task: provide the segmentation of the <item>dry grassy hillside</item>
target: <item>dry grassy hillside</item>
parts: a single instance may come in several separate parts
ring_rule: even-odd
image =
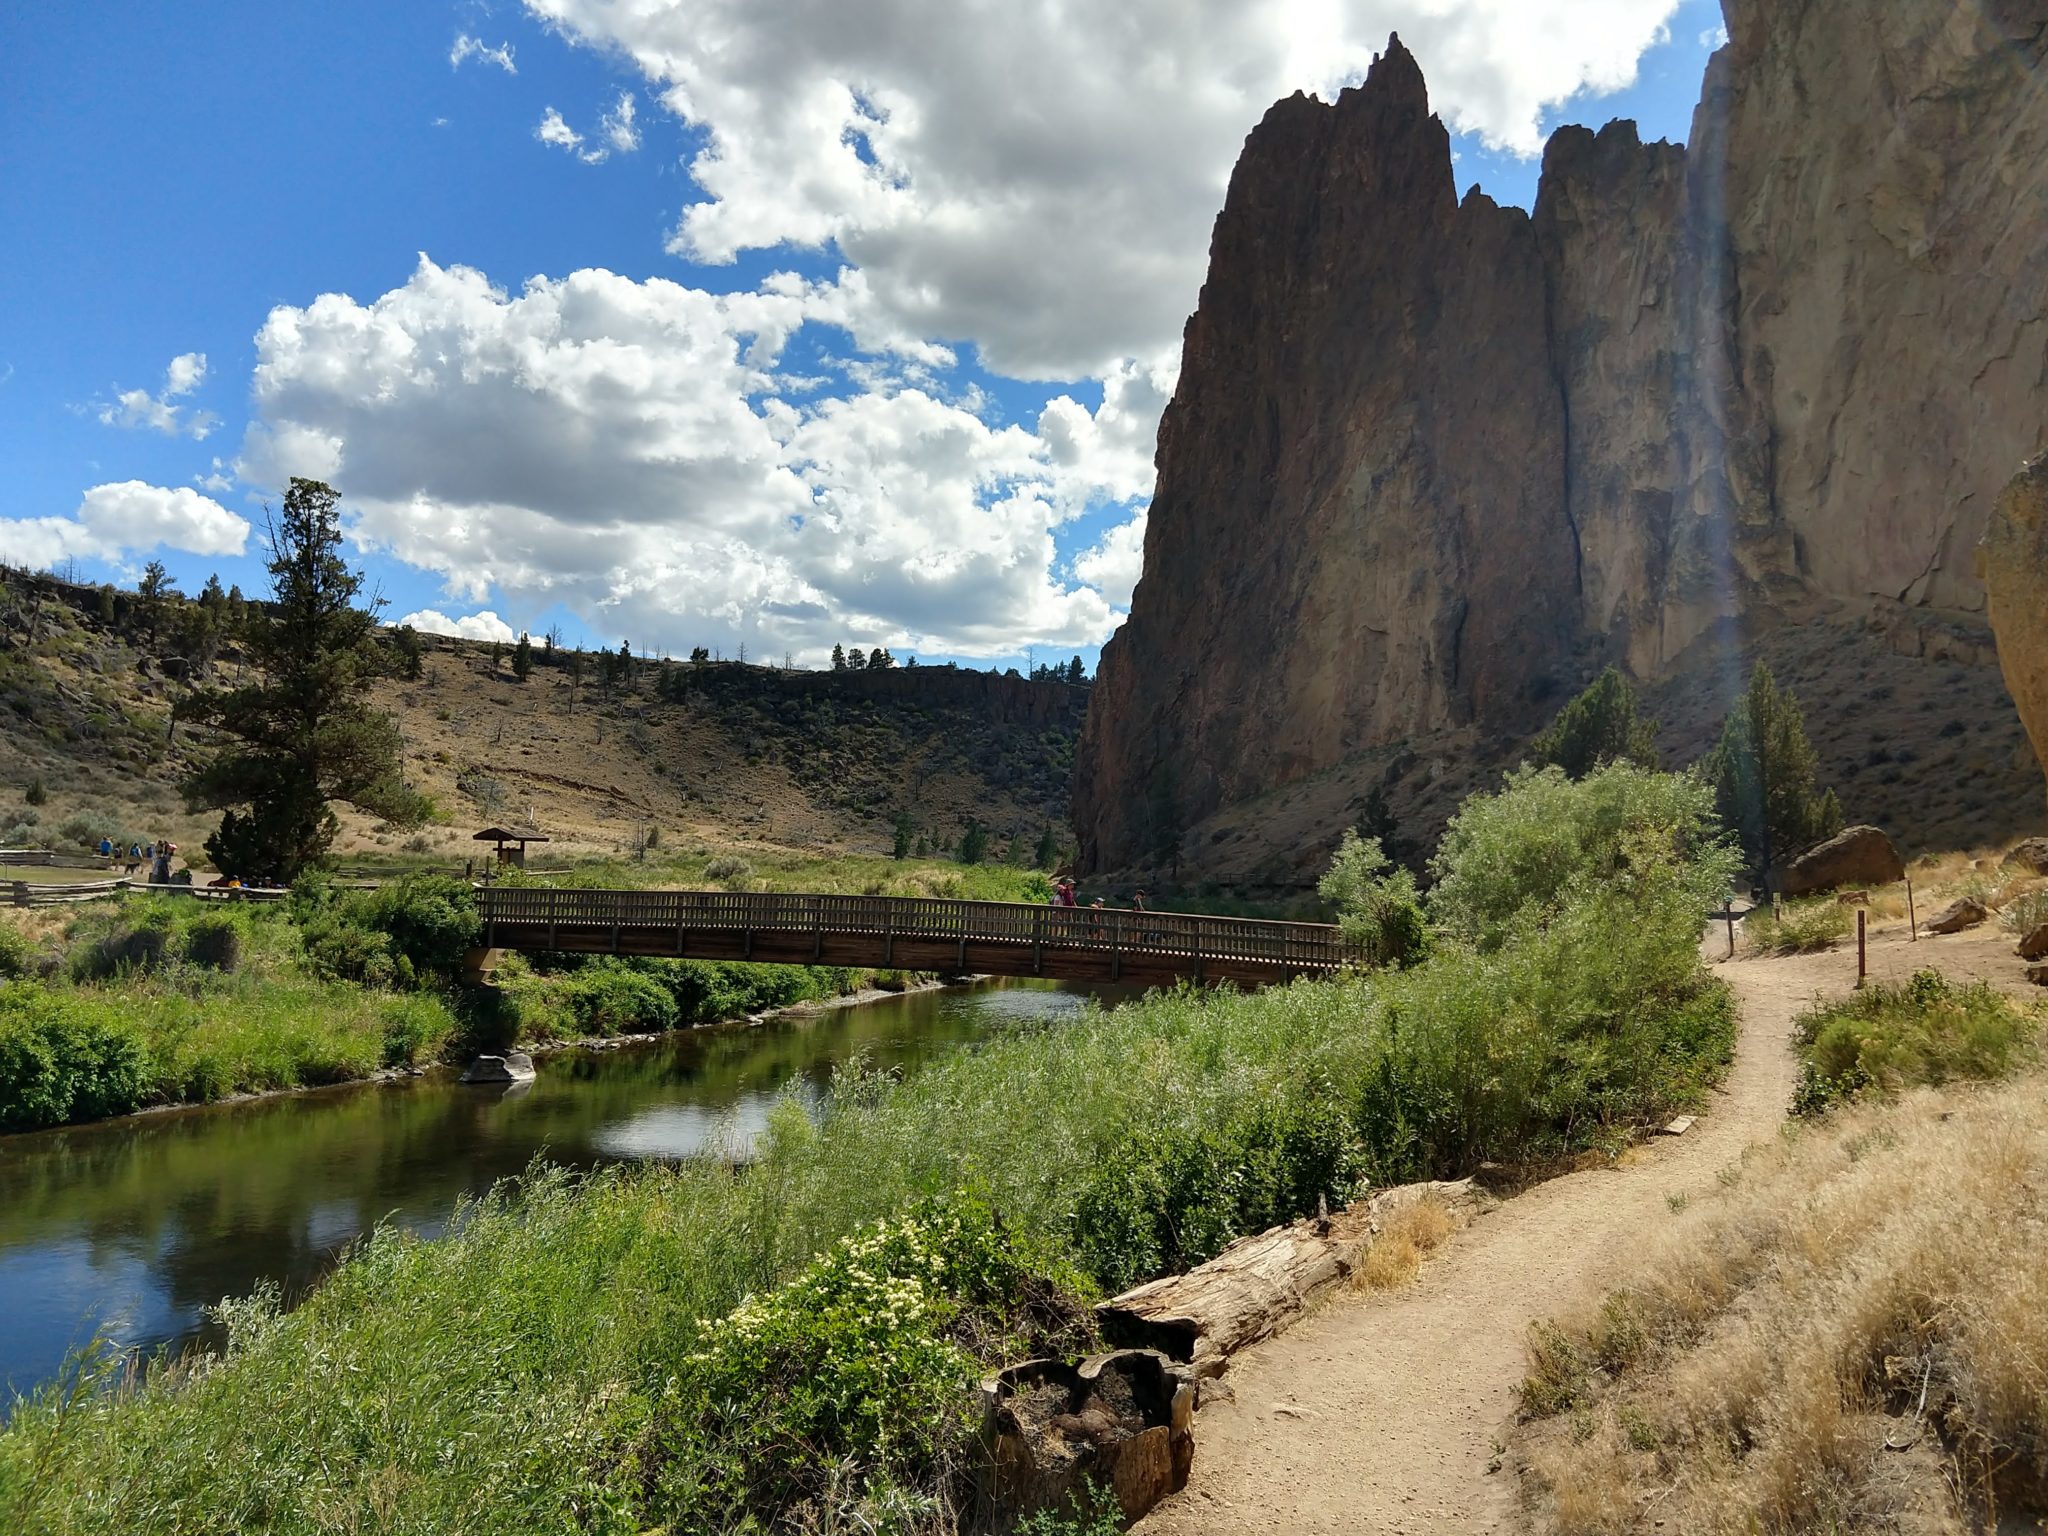
[[[716,849],[783,848],[824,853],[889,851],[899,815],[933,851],[954,844],[972,817],[1002,846],[1013,836],[1034,844],[1048,824],[1063,831],[1072,753],[1087,689],[948,668],[809,674],[733,664],[638,663],[630,681],[606,690],[590,657],[578,677],[540,656],[524,681],[487,645],[429,639],[419,679],[382,684],[377,701],[399,720],[409,777],[430,794],[446,819],[417,832],[394,831],[344,811],[341,850],[466,858],[476,851],[469,834],[490,819],[534,819],[553,838],[548,857],[626,852],[653,833],[665,847],[689,840]],[[212,821],[184,813],[175,785],[205,744],[169,721],[192,665],[151,644],[126,612],[112,623],[98,614],[96,591],[15,577],[0,592],[0,843],[61,841],[57,830],[79,814],[124,840],[168,835],[195,854]],[[239,653],[229,643],[211,661],[216,676],[234,677]],[[27,804],[37,784],[44,804]]]

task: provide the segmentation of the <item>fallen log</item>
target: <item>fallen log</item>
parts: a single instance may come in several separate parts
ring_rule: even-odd
[[[1372,1194],[1338,1212],[1275,1228],[1232,1243],[1213,1259],[1189,1272],[1152,1281],[1099,1304],[1095,1310],[1105,1340],[1119,1348],[1152,1348],[1191,1367],[1198,1378],[1220,1375],[1233,1354],[1292,1325],[1319,1296],[1353,1275],[1387,1219],[1404,1205],[1434,1195],[1456,1210],[1483,1198],[1469,1180],[1400,1186]]]

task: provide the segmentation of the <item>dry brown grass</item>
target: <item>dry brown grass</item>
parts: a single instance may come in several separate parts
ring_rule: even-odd
[[[1381,1230],[1367,1250],[1354,1279],[1360,1289],[1390,1290],[1413,1279],[1421,1264],[1455,1229],[1456,1218],[1444,1199],[1433,1191],[1424,1191],[1395,1207],[1382,1222]]]
[[[1999,1515],[2048,1510],[2048,1081],[2033,1075],[1993,1089],[1918,1092],[1892,1105],[1853,1109],[1751,1153],[1717,1199],[1695,1209],[1632,1283],[1591,1313],[1534,1331],[1523,1444],[1539,1527],[1568,1536],[1656,1530],[1714,1533],[1992,1530]]]

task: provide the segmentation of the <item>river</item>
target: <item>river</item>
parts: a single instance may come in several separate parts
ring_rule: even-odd
[[[687,1031],[621,1049],[561,1052],[542,1058],[537,1082],[512,1088],[460,1086],[450,1074],[152,1114],[96,1125],[0,1138],[0,1419],[12,1394],[48,1381],[95,1331],[141,1353],[218,1341],[207,1307],[272,1281],[292,1300],[318,1281],[348,1242],[384,1220],[430,1236],[439,1232],[459,1199],[524,1170],[536,1155],[577,1168],[611,1161],[684,1158],[753,1134],[786,1085],[817,1100],[836,1068],[856,1058],[905,1071],[998,1029],[1051,1021],[1086,1005],[1089,990],[1038,981],[916,992],[859,1006],[786,1014],[764,1023]]]

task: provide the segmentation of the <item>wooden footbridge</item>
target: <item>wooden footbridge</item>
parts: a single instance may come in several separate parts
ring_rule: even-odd
[[[1155,912],[902,897],[684,891],[624,891],[497,885],[479,890],[484,942],[487,948],[876,968],[1149,985],[1175,981],[1269,983],[1335,971],[1356,958],[1335,926]]]

